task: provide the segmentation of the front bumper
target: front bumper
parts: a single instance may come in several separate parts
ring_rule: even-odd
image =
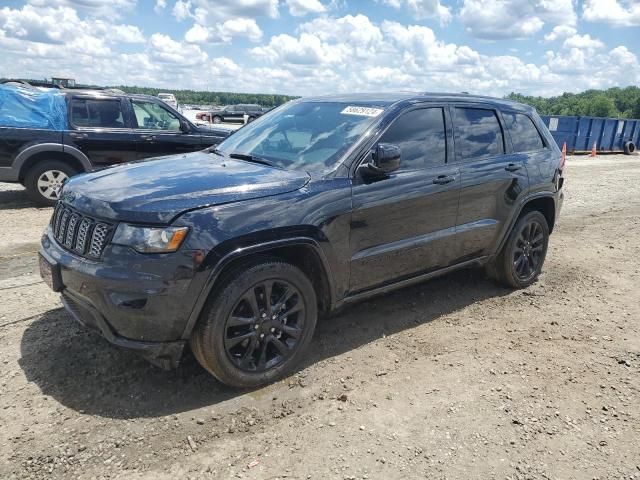
[[[192,296],[201,289],[196,276],[192,253],[187,250],[173,254],[157,255],[142,255],[128,248],[114,245],[107,246],[99,262],[78,256],[62,248],[53,238],[49,227],[42,238],[40,255],[57,269],[63,305],[71,316],[83,325],[98,333],[114,345],[136,351],[151,362],[164,368],[176,367],[181,359],[188,337],[184,332],[194,301]]]
[[[153,364],[165,369],[177,368],[182,357],[186,344],[184,340],[168,342],[148,342],[132,340],[117,335],[113,330],[104,316],[89,303],[67,290],[62,290],[61,299],[66,310],[74,319],[87,328],[94,331],[116,346],[134,351]]]

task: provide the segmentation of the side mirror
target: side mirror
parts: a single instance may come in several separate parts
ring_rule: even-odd
[[[186,121],[182,120],[180,122],[180,129],[182,133],[189,133],[191,129],[190,128],[189,124]]]
[[[383,176],[398,170],[400,166],[401,150],[399,146],[393,144],[379,143],[372,153],[371,161],[365,164],[361,165],[360,170],[361,168],[363,174],[367,174],[375,176]]]

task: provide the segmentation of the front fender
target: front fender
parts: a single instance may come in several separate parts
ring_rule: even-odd
[[[267,253],[275,249],[290,246],[304,245],[312,248],[320,260],[324,269],[326,278],[329,284],[330,300],[332,306],[335,302],[335,287],[332,278],[330,265],[323,250],[318,241],[313,238],[300,236],[289,238],[267,241],[245,246],[242,246],[232,249],[221,255],[215,252],[210,252],[208,259],[214,258],[218,259],[215,265],[210,272],[189,316],[186,326],[182,335],[182,339],[188,339],[200,316],[206,302],[222,272],[233,262],[243,258],[262,253]]]

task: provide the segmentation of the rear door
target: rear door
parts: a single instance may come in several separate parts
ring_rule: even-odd
[[[84,153],[95,167],[99,168],[131,161],[136,159],[136,140],[135,135],[125,119],[123,104],[124,99],[117,97],[85,97],[79,96],[70,98],[69,111],[70,130],[64,131],[64,144],[76,148]]]
[[[224,110],[223,115],[223,120],[227,122],[236,122],[242,119],[244,114],[244,110],[243,110],[238,106],[229,106]]]
[[[459,166],[447,163],[452,154],[448,110],[443,106],[425,106],[402,113],[379,138],[378,142],[398,145],[401,150],[400,170],[373,182],[356,176],[353,187],[353,206],[350,243],[351,247],[351,267],[350,292],[357,292],[449,265],[455,248],[455,226],[460,184]]]
[[[495,253],[503,234],[512,214],[528,187],[528,178],[523,155],[514,154],[505,132],[505,126],[500,112],[491,106],[482,104],[475,105],[452,105],[456,158],[461,174],[461,184],[460,201],[456,226],[458,241],[457,262],[468,259]]]
[[[181,119],[175,114],[158,102],[146,100],[132,99],[131,104],[134,113],[135,131],[137,135],[137,155],[140,159],[172,154],[186,153],[202,149],[201,135],[197,132],[182,132],[181,127]]]

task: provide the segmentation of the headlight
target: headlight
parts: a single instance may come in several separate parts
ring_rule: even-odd
[[[188,227],[167,227],[163,228],[143,227],[139,227],[126,224],[119,224],[112,240],[113,244],[129,246],[141,253],[165,253],[174,252],[180,247],[188,232]]]

